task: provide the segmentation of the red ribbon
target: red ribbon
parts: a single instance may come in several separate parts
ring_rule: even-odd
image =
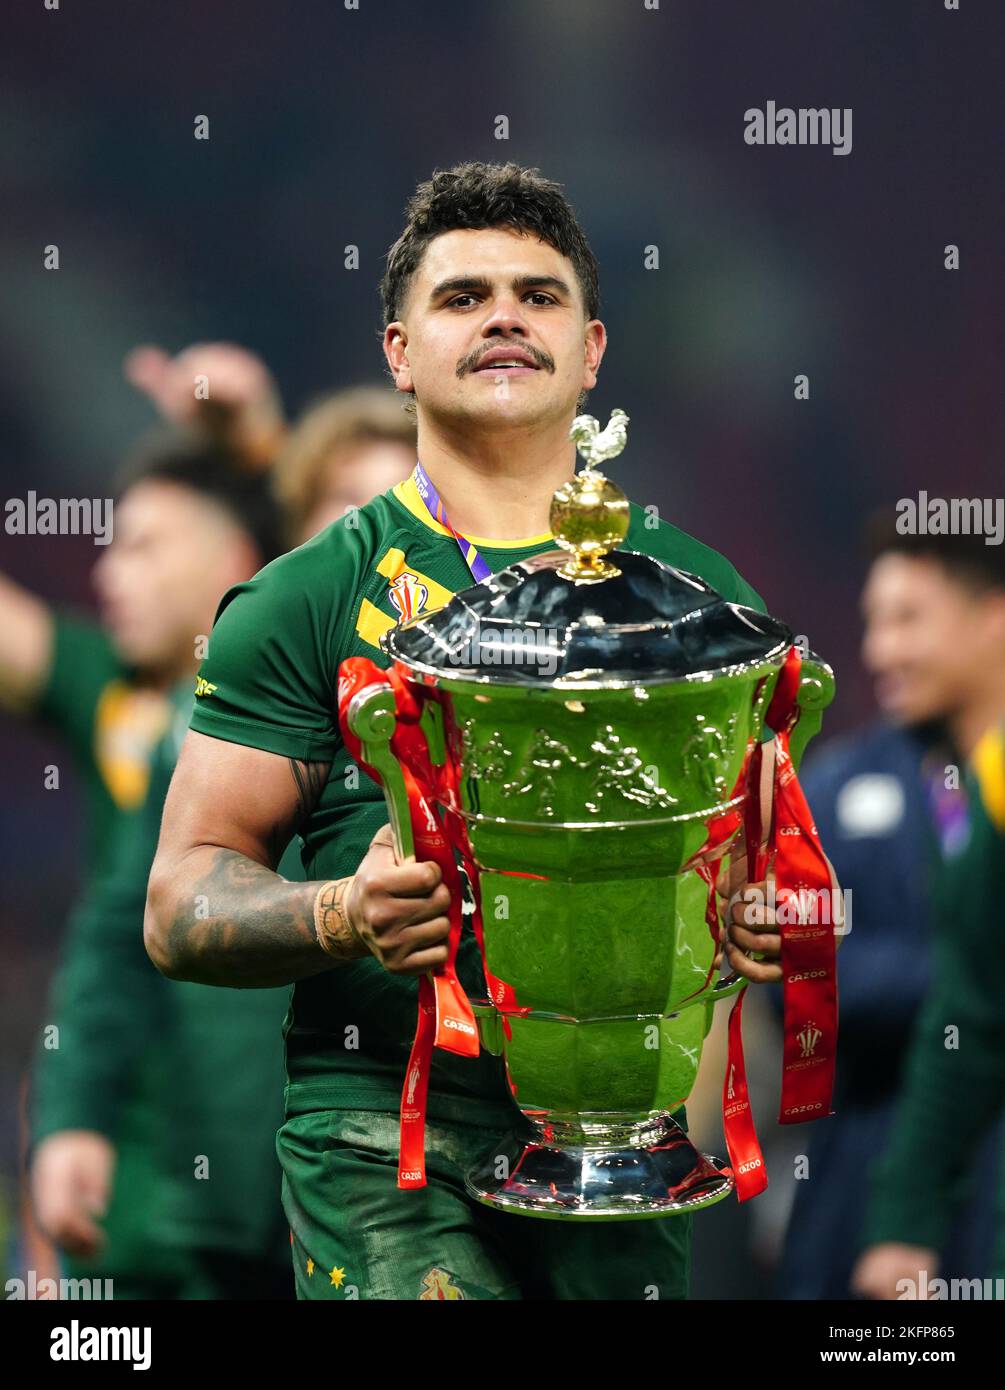
[[[764,850],[759,789],[764,748],[757,743],[750,758],[747,804],[744,825],[749,883],[763,881],[773,859],[783,979],[783,1069],[779,1124],[797,1123],[831,1115],[837,1041],[837,987],[833,911],[826,911],[821,922],[820,901],[832,909],[835,897],[830,869],[821,847],[815,822],[800,786],[790,754],[790,739],[800,714],[797,700],[801,663],[799,648],[792,646],[786,656],[765,720],[776,733],[772,818]],[[738,995],[729,1018],[727,1064],[723,1090],[723,1127],[739,1201],[745,1201],[767,1188],[768,1180],[750,1106],[742,1040],[742,1008],[746,989]]]
[[[435,861],[450,892],[448,960],[419,979],[418,1021],[401,1097],[398,1187],[419,1188],[426,1183],[424,1143],[426,1104],[433,1047],[438,1047],[462,1056],[477,1057],[480,1051],[479,1029],[469,1001],[456,972],[456,959],[463,925],[461,881],[452,843],[440,821],[432,794],[434,778],[425,738],[419,726],[420,707],[395,669],[383,671],[367,658],[349,658],[340,665],[338,688],[339,722],[348,751],[378,783],[380,774],[363,760],[361,744],[348,727],[347,716],[350,701],[363,688],[378,684],[393,690],[396,706],[396,728],[389,744],[402,769],[406,785],[416,861]]]
[[[511,986],[490,972],[485,957],[479,883],[458,796],[458,767],[454,752],[447,743],[445,764],[433,765],[420,723],[422,708],[397,664],[384,671],[367,658],[349,658],[339,666],[338,718],[348,752],[379,783],[379,773],[363,759],[361,744],[348,727],[347,716],[351,700],[361,689],[379,683],[394,692],[397,724],[389,745],[404,774],[417,861],[435,860],[450,892],[448,960],[419,979],[418,1020],[403,1087],[400,1110],[398,1187],[419,1188],[426,1184],[424,1136],[429,1076],[435,1046],[468,1058],[480,1055],[480,1037],[473,1010],[455,969],[463,925],[463,869],[474,901],[472,924],[491,1000],[503,1014],[503,1028],[510,1037],[509,1013],[524,1013]]]

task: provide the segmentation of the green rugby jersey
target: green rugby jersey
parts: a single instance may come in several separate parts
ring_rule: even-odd
[[[337,671],[344,658],[365,655],[384,668],[390,663],[378,646],[380,636],[403,616],[437,607],[474,582],[452,534],[430,517],[411,479],[383,494],[229,592],[222,601],[201,673],[191,727],[202,734],[301,760],[332,760],[328,781],[304,833],[304,869],[309,880],[327,880],[355,873],[376,830],[387,821],[382,791],[348,757],[338,729],[336,706]],[[364,959],[296,983],[285,1025],[288,1115],[329,1108],[396,1111],[416,1021],[418,980],[389,974],[375,959]],[[436,1051],[430,1078],[428,1113],[431,1119],[459,1120],[479,1114],[503,1123],[513,1113],[501,1059],[483,1052],[477,1060]],[[728,599],[765,611],[762,600],[722,555],[667,522],[647,525],[646,513],[633,504],[626,546],[701,576]],[[469,535],[492,571],[556,546],[550,533],[507,543]],[[458,974],[471,996],[485,996],[484,983],[474,937],[468,932],[458,956]]]
[[[87,1026],[90,1007],[103,976],[102,943],[94,934],[99,886],[114,867],[116,842],[146,796],[151,756],[171,717],[168,696],[141,684],[116,652],[110,638],[94,620],[58,611],[53,616],[52,659],[33,714],[37,720],[64,738],[81,779],[83,848],[81,892],[68,921],[43,1023],[59,1026],[60,1050],[48,1048],[41,1039],[36,1049],[31,1078],[31,1142],[61,1130],[92,1127],[93,1114],[105,1103],[101,1094],[88,1086],[89,1057],[74,1044]],[[156,1096],[160,1085],[155,1058],[133,1068],[117,1112],[118,1171],[112,1204],[104,1224],[108,1245],[94,1261],[65,1260],[66,1272],[76,1277],[114,1277],[117,1286],[144,1297],[160,1292],[156,1266],[161,1263],[147,1211],[163,1180],[157,1153]]]
[[[65,738],[83,780],[85,855],[82,892],[69,919],[52,985],[45,1022],[59,1027],[60,1049],[38,1044],[32,1078],[33,1142],[59,1130],[89,1127],[83,1116],[99,1109],[100,1097],[90,1095],[79,1067],[86,1067],[89,1060],[73,1041],[83,1032],[104,968],[102,956],[107,944],[96,930],[102,881],[115,872],[116,847],[146,800],[153,751],[170,724],[172,708],[168,694],[142,687],[116,652],[109,636],[94,621],[57,612],[54,617],[52,661],[34,715]],[[136,1072],[130,1093],[121,1097],[122,1106],[132,1106],[131,1123],[124,1123],[124,1112],[119,1114],[119,1131],[125,1144],[134,1138],[146,1148],[150,1138],[147,1091],[156,1093],[157,1082]]]
[[[933,883],[933,984],[915,1025],[893,1129],[884,1153],[873,1163],[871,1199],[860,1244],[866,1246],[889,1241],[942,1249],[957,1202],[964,1195],[976,1148],[1005,1108],[1005,957],[997,937],[1005,895],[1005,726],[988,730],[973,749],[964,780],[970,833],[959,851],[937,863]],[[1005,1277],[1005,1172],[975,1175],[998,1190],[999,1219],[994,1259],[994,1277]]]
[[[139,808],[145,796],[152,752],[171,719],[168,695],[143,685],[118,655],[107,633],[93,620],[57,611],[53,618],[53,646],[50,667],[33,715],[67,741],[82,779],[85,847],[84,882],[89,883],[109,866],[108,850],[118,816]]]
[[[103,1133],[118,1145],[130,1131],[130,1104],[140,1076],[148,1079],[145,1095],[151,1118],[151,1182],[128,1196],[145,1204],[142,1213],[127,1213],[158,1247],[145,1250],[146,1275],[161,1274],[159,1248],[220,1249],[286,1265],[289,1245],[279,1202],[280,1175],[274,1139],[282,1120],[282,1027],[289,987],[254,990],[221,989],[165,979],[151,962],[142,942],[147,880],[157,846],[163,805],[192,707],[191,677],[171,692],[174,722],[151,753],[147,795],[135,812],[119,817],[111,846],[113,865],[96,883],[76,916],[78,949],[56,1013],[62,1030],[58,1050],[41,1051],[31,1114],[34,1142],[59,1129],[81,1128]],[[279,868],[284,877],[297,878],[302,873],[292,843]]]

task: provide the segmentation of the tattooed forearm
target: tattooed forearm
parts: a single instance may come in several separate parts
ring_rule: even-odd
[[[327,952],[320,947],[315,930],[315,904],[320,890],[328,886],[322,882],[292,883],[284,880],[268,868],[235,851],[207,846],[190,852],[180,873],[176,870],[169,881],[152,876],[148,914],[167,928],[148,930],[148,949],[157,966],[173,978],[236,987],[270,987],[318,974],[339,963],[367,956],[369,948],[347,935],[337,952]]]

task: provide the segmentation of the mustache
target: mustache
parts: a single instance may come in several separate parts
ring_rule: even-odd
[[[552,372],[556,369],[554,359],[548,354],[527,344],[519,344],[517,350],[530,356],[538,368]],[[479,365],[488,352],[496,350],[502,344],[495,344],[487,350],[483,350],[476,356],[472,356],[463,360],[458,366],[457,375],[461,376],[477,369]]]

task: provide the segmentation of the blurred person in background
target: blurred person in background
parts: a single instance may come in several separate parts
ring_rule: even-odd
[[[852,1288],[869,1299],[928,1298],[934,1278],[1005,1279],[1005,1178],[1000,1161],[988,1162],[979,1146],[999,1127],[1005,1105],[1005,968],[1000,926],[1005,892],[1005,561],[1001,545],[985,544],[980,536],[926,537],[899,536],[883,558],[891,598],[884,613],[876,614],[865,657],[881,675],[881,698],[903,718],[942,718],[949,754],[930,782],[940,830],[940,853],[933,878],[934,979],[913,1031],[890,1141],[866,1173],[869,1200]],[[970,1176],[976,1176],[993,1245],[990,1267],[953,1269],[946,1258],[955,1214]]]
[[[182,426],[196,426],[246,461],[249,467],[272,467],[274,493],[283,509],[289,546],[298,545],[409,476],[415,463],[416,431],[414,411],[408,412],[387,386],[357,386],[325,395],[306,410],[293,428],[286,423],[278,391],[266,366],[255,355],[232,343],[194,344],[171,358],[161,347],[146,345],[131,352],[124,366],[129,380],[146,394],[164,419]]]
[[[69,925],[33,1073],[31,1091],[31,1185],[41,1229],[69,1254],[72,1277],[112,1278],[121,1297],[162,1295],[177,1281],[179,1265],[153,1236],[163,1188],[161,1103],[170,1080],[170,1043],[126,1027],[128,995],[118,988],[116,960],[103,935],[103,890],[114,874],[121,826],[144,806],[151,753],[170,720],[169,690],[199,663],[199,634],[208,632],[219,593],[238,576],[248,578],[279,550],[276,508],[264,476],[244,473],[215,443],[172,435],[144,448],[127,470],[115,507],[116,535],[94,570],[106,629],[37,607],[34,613],[47,632],[33,649],[45,655],[36,677],[36,713],[68,735],[102,812],[97,862]],[[31,600],[15,593],[23,615]],[[138,705],[144,719],[126,719]]]
[[[72,1276],[114,1277],[119,1296],[225,1296],[229,1286],[245,1297],[276,1284],[269,1261],[262,1280],[253,1264],[259,1237],[248,1238],[237,1186],[206,1185],[187,1230],[176,1205],[172,1220],[161,1224],[171,1247],[214,1240],[227,1254],[231,1280],[193,1277],[193,1267],[152,1238],[164,1175],[159,1148],[164,1136],[163,1087],[178,1095],[178,1064],[145,1080],[136,1064],[139,1036],[147,1036],[158,1005],[150,990],[163,982],[140,949],[142,906],[174,749],[169,734],[153,756],[167,774],[144,795],[152,744],[175,710],[190,700],[198,630],[208,632],[216,600],[237,574],[271,557],[263,551],[221,570],[234,550],[207,536],[200,508],[222,484],[225,511],[253,503],[257,522],[268,516],[270,552],[280,531],[261,473],[268,445],[284,439],[277,394],[262,363],[233,344],[207,344],[170,358],[153,348],[131,356],[126,371],[168,416],[199,433],[154,450],[131,479],[117,513],[120,535],[95,571],[110,630],[56,613],[8,582],[0,593],[8,640],[0,650],[0,688],[11,708],[44,716],[53,708],[56,726],[73,733],[91,793],[89,860],[102,891],[86,892],[67,940],[54,994],[59,1048],[41,1047],[35,1077],[33,1174],[36,1199],[46,1227],[69,1253]],[[310,528],[332,507],[332,479],[346,472],[345,502],[353,505],[368,475],[377,490],[409,472],[414,456],[414,427],[384,391],[361,387],[344,408],[334,396],[289,436],[284,466],[295,476],[300,523]],[[273,1001],[234,995],[231,1062],[238,1063],[248,1028],[276,1058],[286,990]],[[246,1084],[230,1090],[227,1114],[238,1140],[261,1102],[252,1083],[260,1068],[233,1067]],[[264,1124],[267,1146],[256,1149],[280,1227],[271,1126]],[[187,1024],[175,1037],[190,1040],[201,991],[192,989]],[[213,412],[194,404],[199,381],[212,384]],[[104,1016],[100,1004],[116,995],[131,1005]],[[182,668],[189,675],[166,701],[163,689]],[[231,1231],[214,1206],[230,1198]],[[33,1268],[44,1253],[28,1228]],[[138,893],[139,917],[129,918],[130,887]],[[235,1259],[243,1237],[245,1264]],[[283,1079],[279,1061],[273,1092]],[[300,873],[294,857],[288,876]],[[288,1285],[288,1259],[280,1277]]]
[[[200,586],[192,547],[220,515],[189,491],[136,478],[116,515],[120,535],[95,568],[104,621],[49,605],[0,574],[0,704],[9,712],[36,722],[63,736],[84,785],[83,868],[79,899],[82,911],[94,886],[110,868],[117,822],[144,804],[152,750],[171,719],[167,692],[181,673],[197,664],[193,629],[186,617],[186,596]],[[143,1212],[159,1189],[154,1151],[155,1109],[143,1096],[148,1086],[140,1075],[118,1120],[116,1200],[108,1204],[113,1153],[98,1133],[68,1128],[46,1144],[41,1171],[47,1218],[69,1256],[69,1272],[78,1277],[97,1273],[88,1263],[102,1248],[102,1274],[116,1273],[124,1289],[160,1290],[162,1263],[151,1257]],[[259,469],[285,432],[278,392],[265,367],[251,354],[230,344],[209,344],[180,355],[171,367],[155,372],[156,349],[128,358],[125,373],[140,386],[145,353],[146,382],[155,404],[177,422],[197,429],[216,458],[233,445],[247,452],[249,469]],[[71,1024],[73,980],[90,953],[75,915],[66,933],[52,999],[64,1002],[57,1024]],[[24,1258],[49,1270],[51,1258],[24,1203],[22,1237]],[[235,570],[225,562],[234,552],[225,548],[223,563],[210,559],[211,583],[225,585]],[[253,542],[236,568],[256,567]],[[212,402],[196,385],[195,377],[212,386]],[[100,1232],[88,1213],[105,1214]],[[195,436],[186,447],[201,448]],[[116,580],[131,575],[129,587]]]
[[[39,1046],[33,1078],[30,1115],[32,1191],[41,1226],[62,1244],[100,1263],[100,1235],[89,1200],[121,1195],[114,1177],[119,1121],[133,1094],[138,1068],[150,1084],[143,1096],[152,1113],[154,1191],[142,1195],[127,1187],[118,1209],[153,1244],[140,1281],[157,1281],[159,1297],[273,1296],[281,1288],[282,1224],[275,1209],[269,1107],[281,1085],[281,1053],[274,1039],[285,1000],[283,990],[226,998],[207,1037],[198,993],[171,994],[145,965],[124,882],[134,882],[141,899],[153,849],[144,857],[141,844],[150,823],[155,839],[163,792],[153,772],[163,754],[163,742],[154,750],[147,792],[138,809],[114,823],[107,867],[76,914],[69,949],[58,977],[51,1016],[59,1030],[57,1047]],[[117,509],[117,533],[95,575],[106,619],[121,649],[152,658],[154,645],[176,655],[169,705],[187,711],[195,664],[227,575],[249,578],[281,550],[281,528],[266,474],[251,472],[213,442],[172,432],[141,450],[126,472]],[[185,1067],[193,1032],[205,1052],[202,1068]],[[109,1270],[117,1297],[137,1296],[135,1290]],[[94,1166],[79,1165],[82,1148]],[[206,1170],[192,1172],[198,1154]]]
[[[146,344],[131,351],[124,362],[124,374],[135,388],[145,394],[163,420],[185,429],[191,428],[225,448],[249,472],[270,470],[286,439],[288,428],[278,387],[265,363],[254,353],[234,343],[216,342],[191,345],[172,357],[161,347]]]
[[[287,520],[290,545],[300,544],[410,476],[416,460],[416,427],[414,417],[404,411],[394,392],[385,387],[359,386],[324,397],[307,410],[290,434],[276,461],[274,488]]]
[[[279,1200],[280,1177],[274,1137],[282,1121],[282,1031],[289,993],[287,988],[214,991],[203,985],[169,982],[154,969],[143,948],[142,925],[148,877],[156,850],[163,806],[195,696],[191,672],[170,692],[174,721],[153,753],[148,792],[141,809],[119,823],[109,873],[91,900],[85,929],[95,974],[85,1051],[106,1062],[101,1074],[88,1076],[92,1121],[112,1130],[117,1098],[129,1076],[128,1056],[141,1038],[157,1048],[162,1088],[159,1105],[167,1179],[158,1206],[164,1248],[176,1253],[172,1265],[184,1274],[172,1297],[191,1299],[254,1299],[292,1297],[287,1224]],[[414,427],[397,411],[404,428],[388,441],[387,390],[331,396],[291,432],[275,480],[296,477],[300,507],[295,520],[282,518],[286,530],[307,531],[333,509],[332,483],[351,438],[343,496],[361,500],[338,504],[337,517],[351,522],[351,508],[364,502],[368,477],[376,488],[408,474],[415,450],[406,443]],[[295,836],[277,870],[287,880],[302,880],[301,841]],[[94,1006],[93,994],[99,986],[105,994],[104,1012]]]
[[[874,679],[881,719],[810,752],[801,782],[842,884],[852,891],[849,935],[841,959],[840,992],[841,1024],[833,1115],[810,1130],[806,1178],[794,1181],[794,1197],[777,1277],[778,1296],[789,1299],[852,1298],[852,1269],[862,1242],[868,1195],[867,1174],[892,1152],[891,1135],[913,1028],[933,978],[933,933],[942,932],[931,898],[944,863],[955,860],[967,836],[967,796],[947,783],[946,766],[961,764],[983,728],[1005,714],[1005,574],[1000,547],[986,546],[981,536],[900,536],[893,521],[876,518],[869,531],[870,565],[862,595],[864,664]],[[983,1273],[989,1262],[994,1199],[987,1183],[972,1186],[973,1173],[995,1171],[1001,1144],[1000,1125],[979,1150],[968,1143],[953,1181],[953,1214],[940,1216],[938,1228],[945,1272]],[[931,1190],[930,1148],[956,1119],[951,1090],[937,1103],[930,1077],[910,1174],[898,1164],[893,1184],[917,1185],[927,1233],[937,1194]],[[978,911],[980,898],[956,896],[953,916]],[[975,882],[969,893],[987,891]]]

